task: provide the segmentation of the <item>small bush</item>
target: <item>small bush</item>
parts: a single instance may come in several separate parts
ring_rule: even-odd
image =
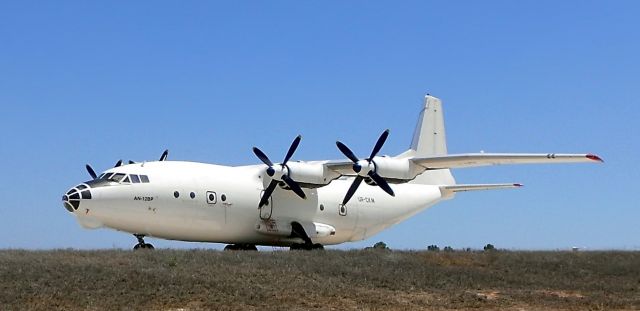
[[[483,251],[495,251],[496,249],[494,245],[490,244],[486,244],[483,249],[485,250]]]
[[[390,249],[387,246],[387,244],[381,241],[376,243],[373,246],[374,249]]]
[[[432,251],[436,252],[440,250],[438,246],[436,245],[429,245],[427,248],[428,251]]]
[[[374,244],[374,245],[369,247],[365,247],[365,250],[390,250],[390,249],[387,245],[387,244],[381,241]]]

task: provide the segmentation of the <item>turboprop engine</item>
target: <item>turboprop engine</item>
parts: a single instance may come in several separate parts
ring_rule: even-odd
[[[382,157],[375,157],[372,159],[370,167],[380,176],[390,183],[394,184],[407,182],[414,179],[420,173],[424,172],[425,168],[417,165],[408,159],[395,158],[384,156]],[[365,179],[365,183],[372,179]]]
[[[259,207],[266,205],[276,186],[280,185],[285,189],[291,190],[301,198],[306,200],[306,196],[302,188],[316,188],[326,185],[339,176],[339,174],[328,170],[320,163],[289,162],[293,154],[296,150],[301,140],[301,136],[299,134],[293,141],[282,163],[275,164],[257,147],[252,148],[255,154],[267,167],[265,173],[271,180],[269,184],[265,189],[260,200]]]
[[[302,188],[316,188],[324,186],[328,184],[333,180],[341,176],[339,174],[329,169],[321,163],[297,162],[290,162],[287,164],[289,177],[299,183]]]
[[[369,157],[361,160],[345,145],[339,141],[335,142],[337,146],[342,153],[354,163],[352,167],[354,172],[357,174],[352,184],[348,190],[342,203],[344,205],[350,200],[363,180],[371,185],[376,185],[391,196],[396,196],[387,182],[398,183],[403,183],[411,180],[424,171],[424,168],[420,168],[407,159],[400,159],[385,157],[378,157],[376,156],[381,149],[389,134],[388,128],[381,135],[377,141]]]

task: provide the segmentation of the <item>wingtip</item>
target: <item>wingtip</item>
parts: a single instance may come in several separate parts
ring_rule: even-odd
[[[594,154],[588,154],[587,153],[586,158],[590,160],[599,162],[604,163],[604,160],[598,156]]]

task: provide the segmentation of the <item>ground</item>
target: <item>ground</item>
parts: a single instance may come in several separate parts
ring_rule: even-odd
[[[271,252],[192,250],[167,250],[143,251],[115,250],[84,251],[68,250],[42,251],[0,250],[0,305],[2,310],[322,310],[455,310],[461,309],[494,310],[640,310],[640,252],[515,252],[511,251],[473,252],[417,252],[370,249],[358,251],[275,251]]]

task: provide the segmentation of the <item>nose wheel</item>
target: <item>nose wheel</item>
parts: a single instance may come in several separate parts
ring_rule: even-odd
[[[134,235],[138,241],[138,244],[135,245],[133,249],[136,250],[142,249],[146,249],[153,250],[154,248],[154,246],[153,245],[149,243],[145,243],[144,239],[144,235],[138,234],[134,234]]]

